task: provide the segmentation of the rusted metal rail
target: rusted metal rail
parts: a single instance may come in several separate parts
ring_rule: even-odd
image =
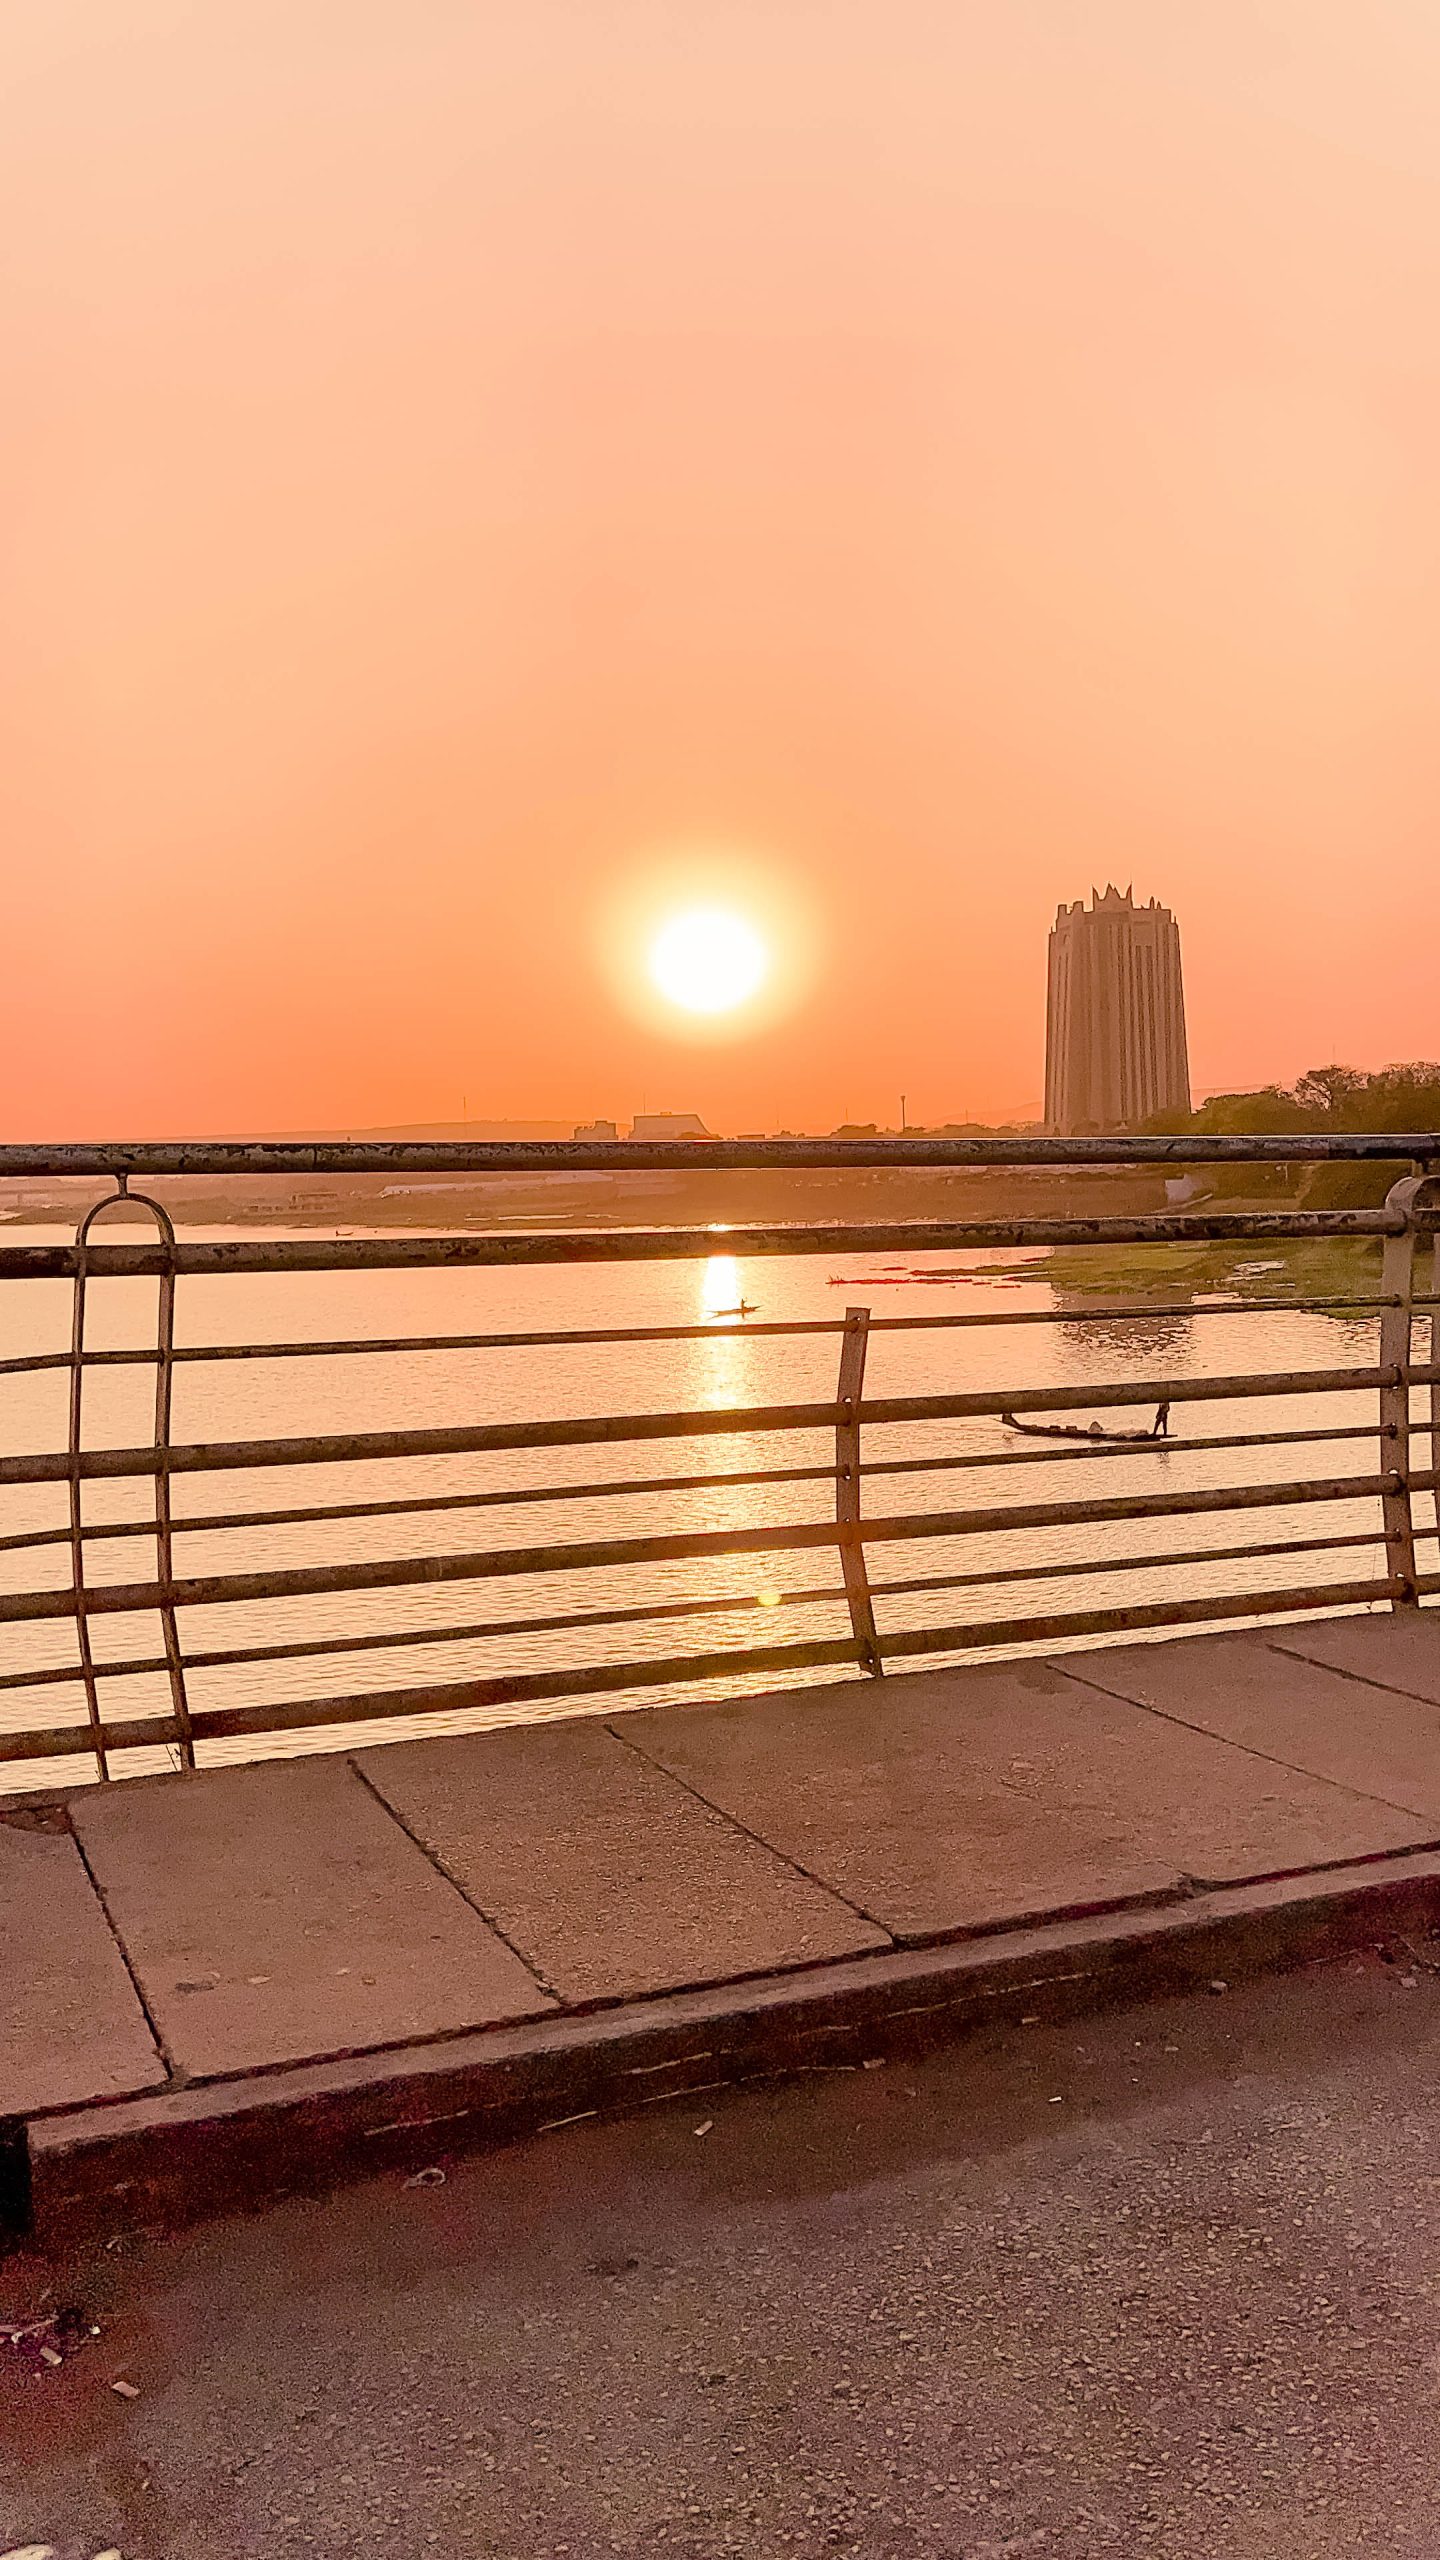
[[[88,1269],[111,1276],[211,1276],[276,1273],[493,1268],[705,1259],[720,1250],[741,1259],[801,1254],[968,1253],[981,1249],[1299,1241],[1381,1238],[1402,1232],[1403,1222],[1389,1209],[1303,1212],[1186,1213],[1078,1218],[1059,1217],[681,1228],[532,1231],[426,1236],[249,1239],[180,1245],[172,1265],[163,1244],[92,1247]],[[71,1278],[76,1270],[76,1247],[60,1244],[0,1249],[0,1277]],[[1434,1211],[1416,1224],[1434,1232]]]
[[[715,1339],[717,1320],[704,1323],[666,1326],[582,1328],[241,1344],[175,1345],[171,1352],[172,1364],[261,1361],[542,1348],[635,1345]],[[1295,1311],[1294,1295],[1237,1297],[1213,1303],[1147,1298],[1142,1302],[1066,1303],[1062,1309],[987,1310],[906,1317],[869,1315],[868,1333],[937,1332],[1022,1326],[1154,1323],[1170,1315],[1189,1321]],[[843,1320],[814,1320],[746,1322],[745,1339],[805,1339],[843,1334]],[[1374,1312],[1389,1301],[1374,1291],[1306,1297],[1305,1310],[1312,1313]],[[0,1377],[72,1368],[73,1353],[51,1352],[0,1359]],[[86,1367],[144,1366],[153,1355],[143,1349],[86,1350],[81,1356]],[[1435,1298],[1417,1294],[1411,1302],[1416,1310],[1436,1304]]]
[[[834,1429],[844,1416],[839,1401],[787,1405],[701,1409],[403,1431],[335,1434],[265,1440],[25,1454],[0,1459],[0,1485],[193,1473],[232,1472],[242,1469],[359,1463],[418,1457],[628,1444],[661,1440]],[[1067,1412],[1154,1405],[1158,1401],[1203,1404],[1372,1389],[1388,1391],[1440,1377],[1429,1365],[1408,1364],[1404,1373],[1393,1365],[1211,1377],[1175,1377],[1079,1386],[982,1390],[957,1395],[872,1398],[861,1403],[859,1421],[869,1427],[1004,1416],[1008,1412]]]
[[[1431,1321],[1440,1286],[1416,1287],[1421,1243],[1440,1238],[1440,1133],[1329,1140],[839,1141],[715,1145],[123,1147],[0,1149],[0,1173],[119,1181],[86,1210],[73,1243],[0,1245],[0,1282],[68,1281],[73,1296],[70,1349],[27,1347],[0,1360],[6,1395],[44,1392],[49,1371],[69,1377],[68,1446],[0,1446],[0,1555],[40,1581],[0,1593],[0,1760],[22,1785],[89,1760],[99,1775],[240,1748],[289,1731],[331,1741],[348,1728],[536,1712],[560,1702],[840,1671],[995,1647],[1021,1648],[1363,1605],[1412,1609],[1434,1592],[1440,1408]],[[440,1236],[178,1238],[164,1202],[134,1196],[155,1231],[142,1242],[99,1241],[91,1231],[134,1176],[658,1169],[1157,1165],[1331,1159],[1414,1164],[1376,1210],[1287,1211]],[[893,1316],[854,1303],[835,1319],[408,1333],[228,1343],[175,1341],[176,1288],[233,1277],[654,1261],[725,1255],[935,1253],[1038,1244],[1055,1253],[1046,1306]],[[497,1421],[484,1415],[485,1354],[690,1343],[731,1330],[771,1348],[836,1338],[832,1397]],[[457,1389],[472,1409],[436,1426],[225,1438],[172,1433],[175,1378],[194,1364],[395,1357],[477,1354]],[[1064,1294],[1064,1253],[1076,1245],[1380,1241],[1374,1285],[1299,1301],[1283,1294],[1073,1304]],[[1362,1356],[1324,1366],[1136,1375],[1133,1328],[1286,1311],[1371,1327]],[[967,1382],[967,1334],[1076,1325],[1121,1356],[1104,1376],[1087,1348],[1083,1381]],[[946,1394],[866,1394],[866,1345],[929,1331],[951,1342],[958,1381]],[[1119,1414],[1172,1406],[1174,1437],[1013,1448],[1003,1418]],[[149,1366],[156,1381],[152,1438],[97,1446],[87,1433],[86,1378]],[[98,1284],[157,1281],[153,1345],[91,1345],[85,1324]],[[247,1488],[289,1468],[328,1471],[314,1498],[176,1511],[183,1478],[221,1476]],[[627,1473],[651,1442],[775,1442],[778,1463]],[[866,1509],[871,1483],[980,1472],[978,1499],[931,1509]],[[607,1632],[707,1620],[722,1643],[593,1659]],[[1344,1472],[1254,1472],[1258,1458],[1216,1482],[1220,1453],[1299,1452],[1343,1441],[1355,1450]],[[540,1606],[451,1618],[416,1597],[534,1581]],[[464,1676],[398,1678],[356,1693],[348,1666],[363,1653],[452,1666],[459,1648]],[[1269,1517],[1276,1534],[1210,1545],[1146,1540],[1178,1522]],[[580,1480],[511,1480],[509,1462],[565,1450],[605,1452]],[[746,1621],[775,1606],[818,1613],[815,1635],[745,1642]],[[754,1589],[749,1569],[822,1553],[830,1578]],[[391,1523],[397,1540],[449,1520],[463,1543],[429,1552],[374,1553]],[[596,1536],[587,1512],[618,1499],[652,1506],[626,1534]],[[877,1579],[876,1554],[931,1543],[935,1569]],[[514,1544],[510,1510],[553,1506],[557,1533]],[[1064,1605],[1093,1576],[1135,1583],[1113,1607]],[[923,1595],[970,1593],[972,1615],[915,1624]],[[285,1539],[333,1535],[355,1523],[363,1554],[286,1548]],[[239,1556],[193,1571],[194,1540],[240,1539]],[[1413,1464],[1416,1392],[1432,1390],[1426,1467]],[[317,1695],[287,1696],[284,1665],[324,1665]],[[111,1514],[107,1488],[149,1484],[154,1506]],[[409,1465],[431,1478],[384,1495],[373,1473]],[[1064,1470],[1125,1463],[1119,1493]],[[1032,1588],[1042,1607],[997,1615],[992,1595]],[[582,1577],[613,1577],[602,1606],[578,1606]],[[1238,1428],[1268,1399],[1282,1402],[1273,1428]],[[807,1486],[826,1492],[824,1515],[792,1516]],[[1314,1573],[1277,1583],[1266,1575],[1305,1558]],[[1015,1466],[1048,1468],[1030,1501]],[[482,1545],[462,1532],[502,1515]],[[113,1713],[110,1682],[136,1706]]]
[[[255,1142],[187,1141],[0,1145],[0,1180],[42,1177],[271,1176],[317,1174],[505,1174],[568,1171],[923,1169],[1002,1167],[1098,1167],[1349,1161],[1440,1163],[1440,1132],[1305,1132],[1273,1136],[1185,1135],[946,1137],[930,1136],[719,1140],[395,1141],[318,1139]]]

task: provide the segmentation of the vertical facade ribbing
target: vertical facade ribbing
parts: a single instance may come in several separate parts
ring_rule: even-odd
[[[1060,906],[1049,942],[1045,1116],[1048,1128],[1064,1135],[1133,1130],[1158,1113],[1190,1110],[1190,1094],[1179,932],[1173,913],[1152,899],[1143,908],[1111,886],[1087,908],[1082,901]]]

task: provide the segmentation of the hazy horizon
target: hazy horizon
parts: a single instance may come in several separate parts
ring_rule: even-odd
[[[373,0],[15,0],[0,36],[7,394],[5,1133],[15,1137],[330,1128],[691,1108],[724,1130],[898,1120],[1033,1119],[1042,1107],[1046,937],[1057,906],[1113,879],[1179,917],[1196,1095],[1435,1052],[1435,831],[1440,17],[1418,0],[1217,0],[1195,11],[1135,0],[825,0],[527,0],[524,8]],[[670,887],[758,912],[776,965],[759,1009],[688,1026],[639,1001],[639,918]]]

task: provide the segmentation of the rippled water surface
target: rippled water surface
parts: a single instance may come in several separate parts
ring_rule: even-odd
[[[837,1337],[770,1338],[722,1311],[753,1301],[754,1321],[837,1319],[853,1304],[880,1318],[1056,1311],[1047,1265],[976,1254],[942,1281],[902,1275],[958,1267],[816,1256],[739,1263],[719,1250],[709,1262],[192,1278],[179,1283],[177,1337],[181,1343],[372,1340],[402,1335],[704,1323],[700,1340],[202,1363],[177,1368],[173,1439],[193,1443],[699,1408],[715,1414],[713,1437],[182,1476],[175,1485],[176,1518],[542,1487],[548,1499],[393,1518],[180,1531],[176,1565],[181,1575],[246,1572],[823,1519],[834,1509],[828,1482],[599,1492],[654,1477],[830,1465],[833,1433],[726,1433],[728,1409],[834,1397]],[[872,1543],[868,1553],[880,1628],[993,1624],[1017,1616],[1362,1577],[1380,1571],[1380,1549],[1184,1564],[1182,1554],[1378,1529],[1374,1500],[1109,1524],[1086,1517],[1094,1498],[1374,1471],[1373,1390],[1174,1408],[1175,1442],[1102,1457],[1015,1437],[997,1417],[867,1428],[866,1460],[1024,1454],[1027,1463],[868,1479],[864,1507],[872,1518],[1064,1500],[1076,1509],[1066,1523]],[[848,1635],[840,1599],[801,1603],[800,1590],[840,1588],[834,1550],[548,1571],[188,1608],[181,1619],[187,1652],[380,1636],[364,1650],[190,1670],[193,1706],[327,1699],[426,1684]],[[1228,1314],[1153,1312],[1118,1326],[1079,1321],[871,1335],[866,1395],[940,1394],[1060,1383],[1093,1388],[1099,1415],[1107,1382],[1357,1367],[1375,1360],[1375,1319],[1281,1310]],[[70,1329],[69,1283],[13,1282],[0,1291],[0,1357],[65,1347]],[[62,1371],[0,1380],[6,1451],[64,1448],[68,1381]],[[148,1440],[154,1383],[148,1370],[111,1370],[86,1379],[87,1442],[98,1447]],[[154,1322],[154,1282],[110,1279],[93,1285],[90,1348],[142,1344]],[[27,1730],[84,1721],[83,1692],[69,1680],[0,1692],[0,1729]],[[74,1666],[75,1630],[62,1620],[3,1627],[2,1668],[8,1674]],[[505,1622],[697,1600],[737,1604],[656,1622],[487,1633]],[[0,1488],[0,1537],[63,1526],[63,1486]],[[549,1701],[367,1722],[369,1739],[566,1711]],[[5,1588],[61,1590],[70,1582],[68,1548],[57,1545],[0,1553]],[[154,1657],[159,1639],[153,1612],[97,1619],[97,1652],[112,1662]],[[154,1571],[153,1540],[125,1536],[90,1544],[93,1582],[142,1580]],[[1206,1447],[1219,1435],[1348,1426],[1366,1436],[1303,1449]],[[204,1746],[202,1757],[231,1758],[335,1744],[335,1726]],[[135,1482],[87,1486],[87,1522],[143,1519],[149,1488]],[[107,1715],[165,1710],[165,1682],[148,1671],[105,1683]],[[704,1696],[776,1684],[738,1667],[721,1679],[630,1694]],[[57,1760],[8,1770],[17,1786],[89,1768]],[[946,1575],[987,1577],[950,1591],[886,1588]],[[1017,1567],[1040,1569],[1019,1584],[987,1578]],[[436,1643],[396,1641],[432,1629]]]

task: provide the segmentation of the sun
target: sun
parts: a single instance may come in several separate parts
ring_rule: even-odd
[[[695,907],[672,915],[660,926],[648,948],[648,975],[665,1000],[690,1014],[715,1015],[731,1012],[759,991],[771,971],[770,952],[758,931],[739,912],[719,907]]]

